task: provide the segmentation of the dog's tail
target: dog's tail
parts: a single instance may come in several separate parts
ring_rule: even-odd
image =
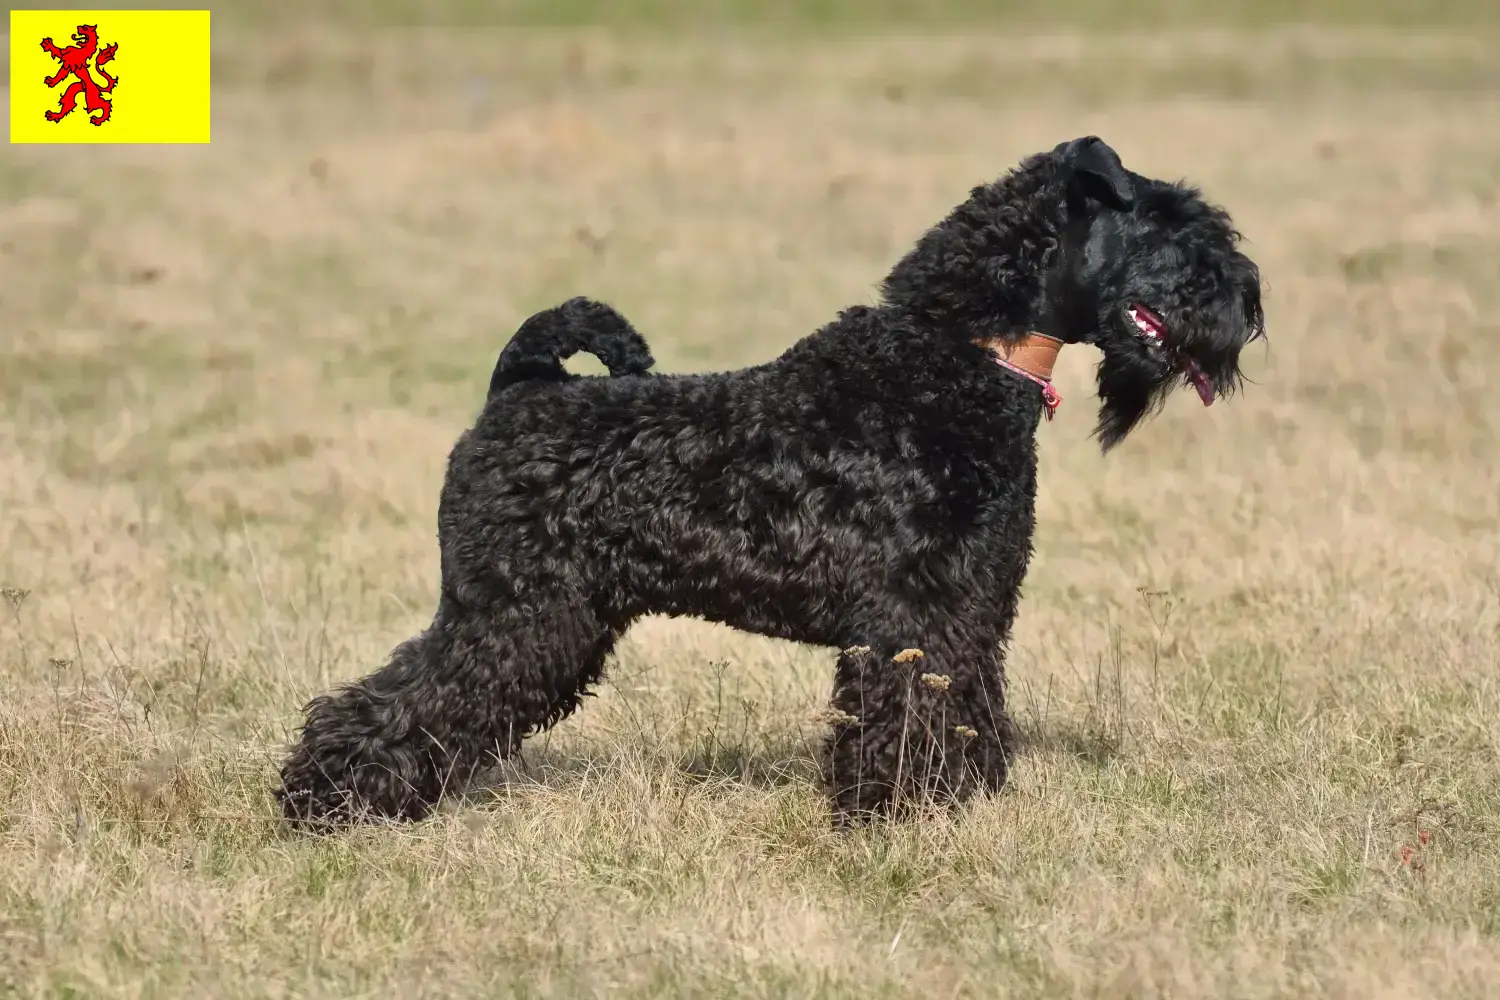
[[[644,339],[618,311],[606,304],[582,297],[575,297],[557,306],[534,314],[521,325],[500,354],[487,392],[490,399],[516,383],[538,380],[562,382],[578,377],[563,369],[563,362],[576,353],[592,353],[605,365],[611,377],[645,374],[655,362]]]

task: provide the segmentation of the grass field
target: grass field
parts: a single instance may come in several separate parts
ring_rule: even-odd
[[[894,4],[672,5],[636,0],[609,8],[620,30],[579,28],[602,4],[506,4],[508,28],[487,27],[479,3],[434,5],[423,29],[408,6],[298,6],[217,8],[213,144],[205,147],[11,147],[0,166],[0,997],[653,997],[1482,998],[1500,981],[1500,128],[1500,43],[1482,4],[1435,3],[1426,27],[1407,4],[1324,2],[1298,26],[1268,24],[1243,2],[1214,19],[1165,0],[1106,15],[1078,0],[1047,24],[1044,5],[925,4],[920,25],[901,25]],[[612,300],[647,333],[663,370],[706,370],[766,360],[848,304],[871,301],[881,275],[928,224],[1023,155],[1088,132],[1104,135],[1139,172],[1195,180],[1233,212],[1268,280],[1269,341],[1247,354],[1248,391],[1207,411],[1187,392],[1107,459],[1092,443],[1091,351],[1063,352],[1060,419],[1043,426],[1037,548],[1010,661],[1013,705],[1027,744],[1009,789],[951,819],[835,836],[813,779],[833,655],[688,621],[646,620],[628,635],[597,698],[478,790],[422,825],[309,840],[281,830],[266,794],[306,698],[369,669],[430,618],[437,578],[434,514],[446,450],[477,411],[497,350],[526,314],[576,292]]]

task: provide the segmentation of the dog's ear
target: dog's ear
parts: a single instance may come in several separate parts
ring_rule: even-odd
[[[1124,167],[1117,153],[1098,136],[1086,136],[1057,145],[1054,150],[1069,186],[1076,186],[1106,204],[1120,210],[1129,210],[1135,202],[1135,186],[1133,176]]]

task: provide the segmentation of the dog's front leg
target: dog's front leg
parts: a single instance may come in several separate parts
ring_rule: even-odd
[[[981,789],[998,790],[1004,785],[1014,742],[1011,725],[1005,711],[1001,654],[996,642],[930,638],[924,641],[916,631],[904,636],[891,633],[842,651],[838,662],[832,701],[832,729],[826,747],[825,774],[836,822],[842,826],[916,806],[957,804]]]

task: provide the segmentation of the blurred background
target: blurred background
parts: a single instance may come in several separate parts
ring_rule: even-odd
[[[314,995],[453,995],[526,981],[537,994],[900,995],[1480,997],[1500,977],[1497,648],[1500,643],[1500,6],[1490,0],[927,0],[248,1],[213,5],[213,142],[206,146],[11,146],[0,162],[0,880],[0,992],[21,995]],[[321,844],[280,838],[265,792],[306,697],[368,670],[430,618],[437,580],[434,516],[447,450],[478,411],[496,354],[526,315],[577,293],[609,300],[640,326],[664,371],[704,371],[764,361],[875,291],[885,272],[930,224],[1025,155],[1098,133],[1139,173],[1194,182],[1231,211],[1266,279],[1269,340],[1246,351],[1244,395],[1206,410],[1187,392],[1107,458],[1093,441],[1092,352],[1062,352],[1059,418],[1044,426],[1036,551],[1010,656],[1012,705],[1029,747],[1010,792],[964,820],[849,841],[826,838],[814,759],[830,656],[687,622],[646,621],[628,636],[596,701],[529,750],[505,793],[413,831]],[[1432,854],[1419,878],[1401,846]]]

